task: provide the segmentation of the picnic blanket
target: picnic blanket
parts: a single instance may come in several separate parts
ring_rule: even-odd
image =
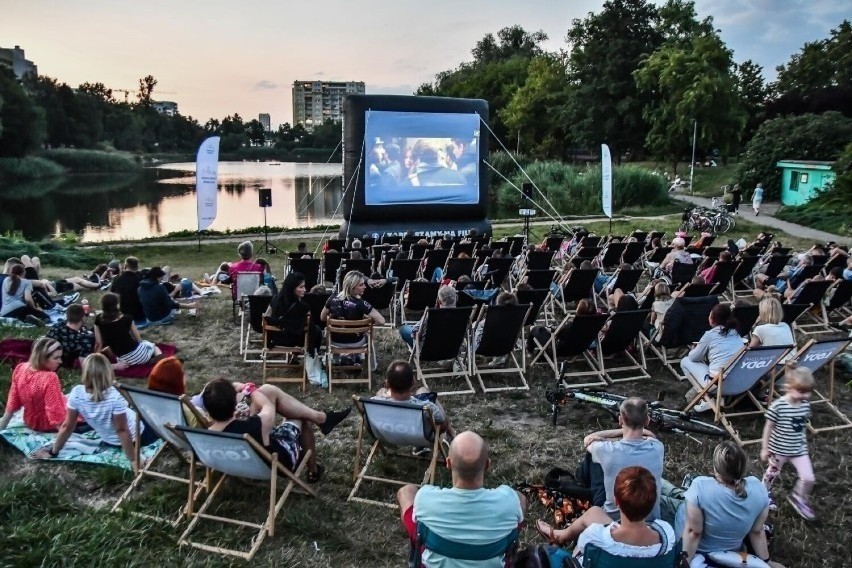
[[[10,338],[0,340],[0,361],[5,361],[14,366],[29,359],[30,354],[33,342],[31,339],[18,339]],[[141,379],[147,378],[153,368],[154,364],[150,363],[148,364],[131,366],[125,369],[115,371],[116,377]],[[177,347],[173,345],[169,344],[158,343],[157,346],[162,352],[165,357],[173,356],[177,351]],[[79,368],[79,361],[75,361],[75,368]]]
[[[82,434],[73,433],[66,444],[53,461],[76,462],[103,465],[132,471],[132,465],[125,455],[121,448],[104,445],[93,430]],[[6,430],[0,431],[0,437],[17,449],[30,459],[30,454],[40,448],[53,444],[57,436],[57,433],[48,433],[36,432],[26,427],[22,421],[23,409],[13,416],[9,426]],[[152,444],[141,449],[141,459],[150,459],[163,443],[160,439]]]

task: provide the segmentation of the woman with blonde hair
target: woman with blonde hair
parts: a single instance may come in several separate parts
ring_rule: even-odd
[[[104,445],[121,448],[132,464],[136,458],[133,445],[138,417],[128,406],[126,401],[114,386],[115,377],[109,360],[101,353],[93,353],[84,360],[82,367],[82,383],[73,387],[68,396],[66,418],[53,445],[36,451],[33,457],[44,458],[57,457],[76,427],[78,417],[82,417],[85,421],[97,434]],[[147,446],[157,439],[156,433],[140,422],[140,446]]]
[[[766,296],[759,302],[759,313],[757,324],[752,332],[749,347],[770,346],[781,346],[790,345],[795,347],[796,343],[790,326],[783,321],[783,308],[781,302],[774,297]],[[795,350],[791,350],[779,363],[783,364],[795,357]]]
[[[366,317],[370,319],[374,325],[383,325],[385,321],[384,317],[369,303],[360,298],[367,286],[367,277],[359,271],[351,271],[344,276],[340,291],[337,295],[330,298],[321,312],[320,319],[326,322],[330,319],[360,320]],[[351,334],[332,334],[331,339],[335,345],[364,346],[367,338],[362,334],[357,335]],[[377,360],[375,350],[371,348],[373,370],[377,369]]]
[[[33,345],[29,361],[18,364],[12,373],[11,384],[5,410],[0,422],[0,430],[6,429],[12,417],[20,408],[24,410],[23,420],[25,425],[32,430],[41,432],[56,431],[62,423],[65,416],[66,399],[62,392],[59,378],[56,371],[62,362],[62,348],[60,343],[53,338],[41,337]]]

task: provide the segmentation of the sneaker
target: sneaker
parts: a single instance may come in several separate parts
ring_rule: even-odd
[[[491,361],[487,363],[486,367],[493,368],[503,367],[507,363],[508,356],[502,356],[500,357],[494,357]]]
[[[78,292],[74,292],[74,293],[66,295],[63,298],[63,302],[65,306],[67,306],[77,301],[80,297],[80,293]]]
[[[692,412],[698,413],[702,413],[712,409],[707,401],[703,400],[692,408]]]
[[[806,498],[800,496],[795,494],[790,494],[787,499],[799,515],[806,520],[810,521],[815,519],[815,515],[811,507]]]
[[[34,325],[38,327],[45,327],[46,323],[41,319],[32,314],[28,314],[25,318],[25,322]]]
[[[431,450],[429,447],[414,447],[412,451],[412,456],[419,457],[423,457],[429,454]]]
[[[457,374],[464,374],[465,370],[465,369],[458,360],[454,360],[452,367],[453,372]]]

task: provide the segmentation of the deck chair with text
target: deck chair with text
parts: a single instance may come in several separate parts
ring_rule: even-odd
[[[592,386],[607,386],[605,375],[590,354],[590,348],[598,339],[599,333],[609,318],[608,314],[593,314],[591,315],[566,315],[543,345],[534,336],[533,340],[539,351],[530,363],[531,367],[541,359],[548,364],[554,374],[554,379],[565,384],[566,388]],[[582,371],[567,371],[567,365],[581,359],[585,364]],[[567,380],[575,377],[594,378],[594,382],[571,383]]]
[[[597,343],[596,353],[598,369],[604,373],[607,382],[612,383],[632,381],[651,377],[647,371],[647,366],[644,349],[640,337],[641,331],[651,312],[650,310],[633,310],[616,312],[611,315],[604,335]],[[621,355],[630,362],[619,366],[607,365],[607,361]]]
[[[511,390],[529,390],[523,365],[523,357],[519,363],[516,349],[520,342],[520,351],[526,350],[522,341],[523,330],[528,314],[532,308],[531,304],[521,305],[498,305],[488,306],[481,310],[473,329],[477,330],[482,325],[482,333],[471,357],[472,371],[476,376],[484,393]],[[487,374],[499,375],[516,374],[520,379],[521,384],[516,386],[498,386],[486,387],[483,376]],[[503,368],[481,367],[476,362],[476,355],[487,357],[506,357],[507,364]]]
[[[240,352],[243,356],[244,363],[259,363],[263,361],[261,357],[264,345],[263,315],[269,307],[273,296],[255,295],[251,294],[244,298],[245,306],[241,313],[241,320],[240,329],[241,333],[240,344]]]
[[[410,358],[415,368],[418,380],[427,388],[438,391],[440,395],[463,394],[471,394],[475,392],[470,379],[470,356],[464,350],[469,338],[471,322],[474,306],[449,308],[430,308],[426,311],[425,330],[422,326],[415,334],[414,345]],[[457,382],[457,377],[461,377],[466,382],[467,388],[463,384],[450,386],[450,390],[440,390],[428,387],[427,380],[438,379],[451,376],[453,383]],[[448,371],[441,367],[441,361],[453,361],[453,367]],[[460,391],[455,387],[461,387]]]
[[[274,536],[275,522],[289,496],[295,490],[316,498],[316,490],[302,479],[311,451],[306,451],[293,472],[288,469],[279,461],[277,454],[271,454],[248,434],[240,435],[175,425],[173,432],[184,437],[192,449],[192,466],[197,461],[209,469],[222,474],[205,501],[193,516],[191,521],[178,540],[179,546],[187,545],[209,552],[234,556],[250,561],[255,555],[266,536]],[[260,523],[224,516],[223,508],[227,506],[227,502],[217,510],[217,515],[207,513],[226,481],[231,477],[263,483],[268,492],[265,520]],[[232,549],[190,540],[190,536],[202,520],[234,525],[256,530],[248,550]],[[286,483],[283,492],[278,496],[279,475]],[[191,508],[192,504],[188,502],[186,507]],[[256,507],[251,507],[251,511],[257,511]]]
[[[643,334],[641,338],[654,355],[658,357],[664,366],[668,370],[679,380],[686,380],[679,366],[679,360],[689,349],[692,343],[698,342],[704,333],[710,329],[708,318],[714,306],[720,302],[718,296],[713,295],[701,297],[680,297],[676,298],[664,316],[662,324],[662,332],[650,338]]]
[[[760,433],[756,438],[744,439],[731,422],[731,418],[760,415],[765,414],[765,408],[753,393],[753,389],[767,373],[772,373],[777,365],[793,347],[792,345],[777,346],[745,347],[726,364],[725,368],[703,386],[691,376],[686,377],[697,392],[696,396],[684,407],[684,412],[688,412],[701,401],[705,401],[714,412],[714,420],[722,424],[733,438],[740,446],[761,442],[762,437]],[[754,410],[743,410],[741,405],[750,403]],[[771,393],[773,388],[770,384]]]
[[[389,478],[378,473],[397,466],[406,458],[427,466],[415,483],[422,484],[434,484],[437,463],[445,459],[440,443],[439,431],[429,407],[407,402],[400,402],[364,397],[353,397],[355,406],[362,418],[357,440],[354,467],[354,485],[347,500],[398,509],[395,497],[396,491],[388,495],[385,501],[359,496],[359,491],[368,489],[364,486],[375,483],[400,487],[412,482]],[[432,449],[427,457],[411,455],[411,447]],[[370,449],[366,452],[367,436],[373,439]],[[364,454],[367,460],[362,464]]]
[[[305,392],[307,383],[307,357],[312,319],[309,312],[304,319],[285,320],[275,325],[271,324],[266,318],[262,318],[263,342],[263,349],[261,354],[262,366],[262,375],[264,383],[292,383],[300,385],[301,392]],[[284,342],[292,345],[281,345],[275,344],[275,335],[286,334],[285,337],[292,337],[293,340]],[[281,372],[286,370],[292,372],[289,376]]]
[[[183,502],[177,516],[167,518],[130,510],[131,514],[175,526],[186,516],[191,514],[191,506],[204,491],[210,492],[211,482],[211,473],[206,469],[201,480],[195,481],[194,472],[181,476],[161,471],[160,466],[167,452],[172,451],[185,466],[188,462],[184,454],[191,455],[191,448],[184,438],[176,434],[165,425],[186,426],[191,422],[205,427],[210,422],[189,401],[186,395],[180,396],[122,384],[115,384],[118,391],[145,422],[146,428],[152,428],[164,443],[143,467],[137,467],[138,472],[131,484],[110,510],[114,512],[127,506],[132,494],[137,491],[145,478],[162,479],[189,485],[189,501]],[[138,419],[134,448],[136,464],[140,463],[139,431]]]

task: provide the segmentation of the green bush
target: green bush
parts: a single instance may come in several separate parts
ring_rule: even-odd
[[[65,169],[60,165],[49,160],[43,158],[32,156],[21,158],[0,158],[0,179],[6,178],[15,179],[26,179],[59,176],[65,173]]]
[[[602,214],[601,195],[601,169],[599,165],[575,167],[558,161],[540,161],[531,164],[524,169],[560,215],[575,215]],[[613,213],[617,213],[622,209],[665,204],[669,201],[666,183],[663,177],[639,166],[626,165],[613,168]],[[517,189],[505,182],[499,183],[495,181],[493,185],[497,187],[497,200],[500,205],[507,208],[517,206],[520,195]],[[522,183],[528,181],[523,173],[515,171],[509,178],[515,186],[520,187]],[[536,194],[535,200],[540,207],[547,207],[546,203]]]
[[[64,242],[52,241],[47,241],[39,243],[34,243],[18,238],[5,236],[0,238],[0,259],[4,260],[11,257],[20,257],[21,255],[38,256],[43,266],[54,266],[78,269],[91,269],[100,262],[107,262],[88,250],[76,248]]]
[[[125,172],[141,170],[141,161],[131,154],[115,152],[107,152],[95,150],[65,149],[57,149],[44,152],[40,155],[45,158],[63,166],[73,173]]]

